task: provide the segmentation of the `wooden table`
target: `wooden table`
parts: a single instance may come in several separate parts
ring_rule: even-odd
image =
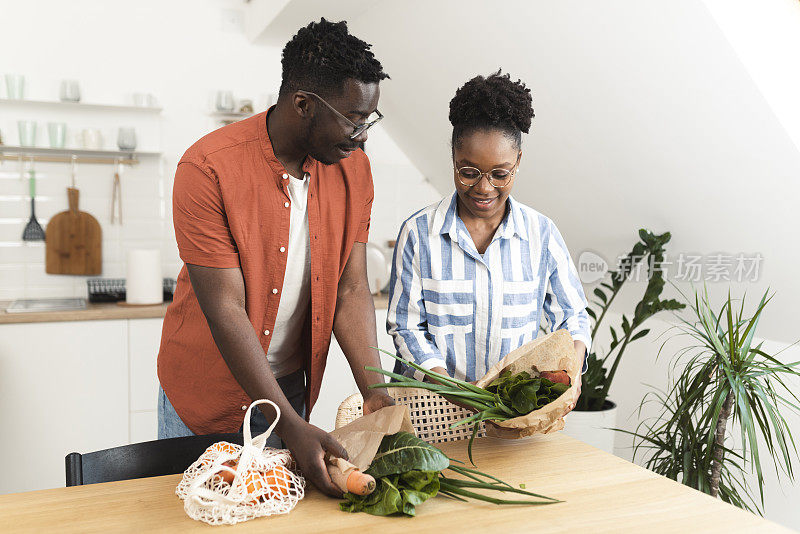
[[[652,534],[660,532],[716,533],[743,532],[790,532],[789,530],[563,435],[559,433],[512,442],[489,438],[476,440],[474,450],[477,467],[514,484],[525,483],[529,490],[567,501],[559,504],[533,507],[499,506],[481,502],[461,503],[442,497],[434,498],[419,506],[417,518],[377,517],[362,513],[350,514],[339,511],[337,500],[325,497],[312,489],[289,515],[261,518],[229,527],[214,527],[214,531],[315,533],[320,532],[340,532],[348,534],[430,532],[441,534],[457,531],[476,532],[568,532],[572,533],[629,532]],[[3,531],[57,532],[164,532],[212,531],[212,527],[188,518],[174,490],[181,475],[151,478],[0,496],[0,517]],[[465,442],[442,444],[441,449],[453,458],[466,459]]]

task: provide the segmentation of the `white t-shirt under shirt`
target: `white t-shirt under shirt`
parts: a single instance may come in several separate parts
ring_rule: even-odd
[[[306,174],[303,180],[289,176],[287,186],[291,204],[289,241],[282,252],[274,252],[287,254],[286,270],[275,323],[267,355],[272,371],[276,377],[286,376],[302,368],[303,364],[302,356],[299,352],[301,334],[310,302],[310,250],[307,204],[309,185],[309,178]]]

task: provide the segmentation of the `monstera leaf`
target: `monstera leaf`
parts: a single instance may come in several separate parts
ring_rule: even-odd
[[[413,471],[435,472],[445,469],[449,466],[449,460],[439,449],[418,438],[412,434],[405,431],[384,437],[372,463],[366,473],[376,478]]]

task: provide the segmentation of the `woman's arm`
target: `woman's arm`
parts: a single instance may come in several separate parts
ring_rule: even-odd
[[[586,356],[591,345],[591,338],[589,318],[586,309],[587,303],[583,289],[576,270],[562,237],[555,225],[550,221],[551,233],[548,243],[548,270],[549,276],[543,308],[552,330],[567,329],[573,338],[577,355],[583,358],[583,373],[586,369]]]
[[[399,355],[405,359],[416,363],[426,369],[442,368],[446,366],[445,359],[433,341],[427,329],[427,318],[422,293],[422,283],[419,262],[419,240],[413,232],[408,220],[401,229],[394,251],[390,282],[389,306],[387,320],[387,332],[393,336],[395,346]],[[422,381],[424,375],[418,371],[414,371],[414,377]]]

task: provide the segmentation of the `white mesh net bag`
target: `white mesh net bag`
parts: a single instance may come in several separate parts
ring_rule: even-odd
[[[244,419],[243,446],[226,442],[215,442],[186,470],[175,492],[184,502],[184,509],[190,517],[213,525],[233,524],[259,517],[289,513],[304,496],[305,479],[293,472],[293,460],[289,450],[266,448],[266,442],[280,418],[280,409],[270,400],[257,400],[250,405]],[[277,417],[265,433],[252,438],[249,424],[251,412],[255,406],[267,403],[276,409]]]

